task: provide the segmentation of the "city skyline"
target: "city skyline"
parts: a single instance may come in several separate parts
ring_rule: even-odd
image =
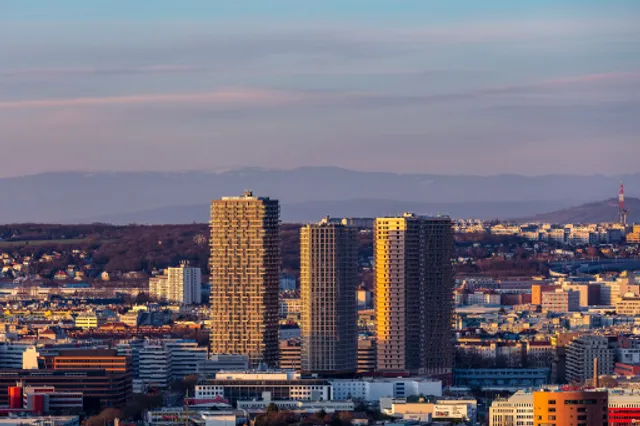
[[[0,424],[4,426],[243,426],[623,426],[640,420],[640,0],[323,0],[107,0],[0,0],[0,146],[2,150],[0,224]]]
[[[116,1],[105,4],[66,0],[58,2],[5,2],[0,10],[0,39],[0,54],[5,60],[0,74],[1,148],[22,160],[5,164],[0,177],[59,170],[160,171],[204,170],[243,167],[291,168],[301,166],[336,166],[360,170],[424,173],[469,174],[519,173],[533,175],[562,172],[583,174],[587,170],[608,174],[637,172],[638,99],[640,94],[639,4],[632,1],[597,1],[455,2],[407,1],[401,6],[381,1],[325,2],[314,4],[275,0],[268,7],[258,2],[190,2],[188,6],[161,0],[152,7]]]

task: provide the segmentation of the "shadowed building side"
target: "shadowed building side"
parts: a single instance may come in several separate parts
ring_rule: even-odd
[[[319,224],[306,226],[301,229],[301,272],[300,276],[302,307],[301,331],[302,335],[302,371],[321,374],[351,374],[356,372],[358,344],[357,327],[357,302],[356,298],[358,257],[357,250],[356,230],[339,224],[332,224],[325,220]]]

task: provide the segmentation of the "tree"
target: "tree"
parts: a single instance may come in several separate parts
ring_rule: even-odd
[[[267,415],[272,414],[278,413],[279,411],[279,410],[278,406],[274,403],[270,403],[267,408]]]
[[[98,415],[87,418],[83,424],[85,426],[103,426],[106,424],[110,424],[117,418],[122,418],[124,414],[122,410],[114,408],[106,408]]]
[[[131,418],[135,420],[142,420],[143,414],[146,411],[163,406],[163,396],[159,394],[148,395],[140,394],[135,394],[133,397],[124,408],[124,414],[126,418]]]
[[[150,299],[148,294],[143,292],[139,292],[137,296],[135,302],[136,304],[140,304],[139,305],[148,303]]]
[[[345,411],[339,413],[338,417],[342,426],[350,426],[353,420],[353,416],[352,413]]]

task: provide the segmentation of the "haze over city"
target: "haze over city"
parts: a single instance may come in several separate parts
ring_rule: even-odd
[[[303,166],[338,166],[354,170],[452,174],[620,174],[637,172],[640,82],[640,3],[636,1],[606,1],[578,0],[552,1],[347,1],[155,1],[62,1],[3,1],[0,5],[0,110],[1,148],[13,161],[4,161],[0,176],[16,176],[51,171],[156,171],[217,170],[250,166],[288,169]]]

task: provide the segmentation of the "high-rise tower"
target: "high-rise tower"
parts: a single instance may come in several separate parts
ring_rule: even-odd
[[[278,366],[278,324],[279,314],[278,297],[280,260],[279,241],[279,205],[277,200],[256,197],[250,192],[246,192],[242,197],[226,197],[212,202],[210,227],[211,315],[211,350],[213,354],[246,354],[254,367],[262,363],[271,367]]]
[[[377,218],[375,222],[375,298],[377,326],[377,369],[383,373],[410,373],[415,374],[450,375],[452,367],[453,345],[452,337],[453,289],[454,282],[452,265],[453,245],[453,231],[451,219],[444,217],[427,218],[405,213],[402,217]]]
[[[309,373],[330,374],[342,374],[355,373],[357,369],[357,353],[358,349],[356,288],[357,284],[357,246],[355,229],[336,224],[331,224],[325,220],[318,224],[305,226],[301,229],[300,274],[300,288],[302,303],[301,335],[302,339],[302,370]]]

